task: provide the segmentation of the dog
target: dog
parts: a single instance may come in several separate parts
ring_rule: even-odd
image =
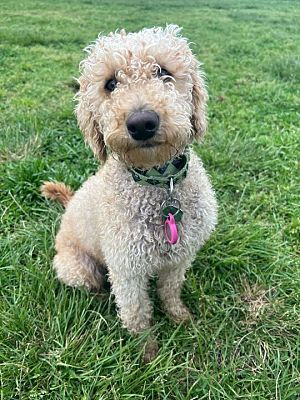
[[[158,295],[165,311],[177,324],[190,319],[190,313],[180,298],[181,288],[185,279],[185,274],[202,245],[206,242],[217,223],[217,203],[213,189],[201,161],[190,146],[193,141],[201,141],[207,126],[206,109],[208,96],[201,66],[190,49],[187,39],[182,37],[178,26],[169,25],[164,28],[144,29],[138,32],[126,34],[125,30],[100,37],[87,50],[87,57],[81,64],[76,111],[79,126],[85,138],[102,165],[98,172],[87,180],[76,193],[63,183],[45,182],[42,188],[43,195],[61,202],[66,208],[56,240],[56,251],[54,265],[58,278],[67,285],[100,291],[107,273],[122,323],[132,334],[138,334],[151,328],[152,307],[147,290],[150,277],[156,276]],[[150,346],[145,352],[145,359],[151,360],[157,352],[157,346]]]

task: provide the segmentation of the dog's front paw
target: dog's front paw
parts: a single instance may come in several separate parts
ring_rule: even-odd
[[[143,359],[144,363],[148,363],[154,360],[158,354],[159,350],[159,348],[158,344],[156,340],[152,338],[149,338],[145,344],[144,349]]]
[[[184,305],[181,301],[180,303],[173,304],[166,307],[166,311],[173,321],[178,324],[190,321],[192,318],[192,316],[189,311]]]

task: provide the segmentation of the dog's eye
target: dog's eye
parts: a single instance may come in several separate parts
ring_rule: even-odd
[[[105,89],[111,92],[113,92],[115,89],[117,85],[118,81],[114,78],[113,78],[109,80],[108,80],[105,85]]]
[[[172,74],[170,72],[163,68],[162,68],[158,70],[157,75],[159,77],[163,77],[164,79],[164,80],[172,77]]]

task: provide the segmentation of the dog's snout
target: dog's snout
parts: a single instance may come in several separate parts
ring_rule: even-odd
[[[145,140],[149,139],[153,137],[157,131],[159,126],[159,116],[153,111],[148,111],[137,111],[130,115],[126,121],[126,125],[129,133],[133,139],[138,140]]]

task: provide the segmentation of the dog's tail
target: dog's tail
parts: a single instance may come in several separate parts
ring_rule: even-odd
[[[59,201],[65,208],[74,194],[73,190],[68,186],[63,183],[57,182],[53,182],[45,181],[41,187],[41,192],[43,196],[49,199]]]

